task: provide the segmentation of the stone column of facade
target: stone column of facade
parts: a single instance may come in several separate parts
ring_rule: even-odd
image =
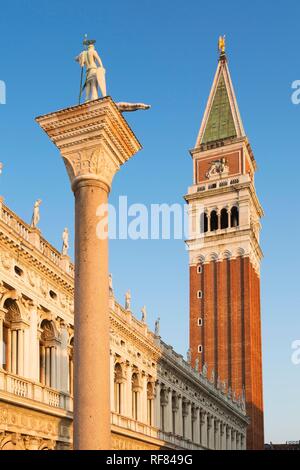
[[[240,433],[236,432],[236,450],[240,450]]]
[[[114,175],[121,165],[134,155],[141,147],[118,108],[110,97],[106,97],[37,118],[38,122],[59,149],[63,157],[75,197],[75,287],[74,362],[74,448],[79,450],[90,449],[111,449],[110,414],[109,327],[107,209],[108,196]]]
[[[216,425],[216,449],[221,450],[222,446],[221,448],[221,424],[220,420],[217,420]]]
[[[45,376],[46,380],[45,381],[45,385],[48,387],[50,387],[50,379],[51,381],[50,374],[50,366],[51,362],[50,357],[50,348],[48,347],[45,348],[46,352],[46,361]]]
[[[40,376],[39,381],[44,385],[46,382],[46,373],[45,375],[46,369],[46,353],[45,346],[41,346],[40,357]]]
[[[5,311],[1,310],[0,311],[0,369],[2,369],[4,364],[4,347],[3,330],[3,326],[5,315]]]
[[[194,408],[193,423],[193,430],[194,428],[193,437],[193,442],[197,443],[195,444],[200,444],[200,411],[198,407],[195,410]]]
[[[147,399],[147,375],[143,374],[142,377],[142,381],[141,400],[141,420],[143,423],[147,423],[147,408],[148,404]]]
[[[182,397],[179,393],[178,398],[178,409],[176,413],[176,434],[179,436],[183,436],[183,423],[182,404]]]
[[[215,421],[213,416],[211,415],[209,419],[209,423],[208,427],[209,431],[209,442],[208,442],[210,450],[215,448],[214,443],[214,431]]]
[[[244,435],[241,435],[241,450],[245,450],[246,448],[246,439]]]
[[[207,413],[203,410],[201,410],[200,415],[201,437],[201,441],[200,442],[203,447],[208,447],[207,438]]]
[[[126,381],[124,384],[124,415],[131,418],[132,416],[132,370],[130,365],[126,364],[126,375]]]
[[[185,424],[185,430],[186,432],[185,437],[187,440],[191,440],[192,438],[192,424],[191,407],[191,403],[189,400],[186,405],[186,409]]]
[[[68,333],[67,324],[63,323],[61,326],[60,342],[59,349],[59,357],[60,361],[59,368],[59,373],[58,375],[60,383],[60,390],[64,392],[64,393],[68,393],[69,385],[69,365],[68,342],[69,337]]]
[[[166,392],[167,394],[167,403],[165,409],[165,432],[172,433],[173,429],[172,422],[172,391],[169,387]]]
[[[160,407],[160,390],[161,392],[160,382],[158,381],[156,382],[155,401],[155,417],[154,422],[156,427],[159,429],[161,428]]]
[[[17,373],[17,330],[12,330],[12,373],[15,374]]]
[[[18,371],[17,369],[18,375],[23,376],[24,374],[24,333],[23,329],[19,329],[18,331],[17,329],[17,342],[18,346],[17,348],[17,352],[18,360],[17,358],[18,367]]]
[[[116,411],[115,408],[114,389],[114,372],[115,362],[115,358],[114,354],[112,350],[110,350],[110,406],[111,410]],[[121,407],[122,405],[122,397],[120,397],[121,403]]]
[[[7,360],[6,369],[9,372],[11,372],[12,368],[11,360],[12,354],[11,348],[12,344],[12,337],[11,330],[10,327],[7,331],[7,347],[6,358],[3,358]]]
[[[56,375],[57,375],[56,371],[57,369],[56,358],[57,360],[56,347],[54,346],[53,345],[50,349],[50,353],[51,369],[50,378],[51,388],[56,388],[57,386],[56,379],[57,379]]]
[[[227,425],[226,432],[226,450],[231,450],[231,428],[228,426]]]
[[[226,450],[226,426],[223,421],[221,424],[221,450]]]
[[[23,359],[24,363],[23,365],[24,369],[23,373],[24,377],[31,378],[31,359],[35,354],[35,350],[33,345],[30,340],[30,327],[25,327],[23,331],[24,337],[24,344],[23,348],[24,352],[24,357]],[[32,362],[34,363],[35,361],[34,359]]]
[[[232,450],[236,450],[236,431],[232,429],[231,434],[231,448]]]

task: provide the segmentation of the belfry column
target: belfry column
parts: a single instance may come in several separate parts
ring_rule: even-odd
[[[75,298],[74,351],[74,448],[79,450],[98,449],[111,449],[110,426],[110,386],[109,311],[107,209],[108,197],[113,177],[123,163],[133,156],[141,147],[116,105],[109,96],[36,118],[37,121],[60,151],[65,163],[75,197]]]

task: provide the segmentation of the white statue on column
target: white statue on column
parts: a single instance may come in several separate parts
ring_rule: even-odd
[[[63,256],[67,256],[68,255],[69,243],[69,233],[68,228],[65,228],[62,235],[63,244],[62,247],[62,254]]]
[[[146,306],[144,305],[141,310],[142,316],[141,321],[144,323],[146,323],[147,319],[147,313]]]
[[[130,290],[128,290],[125,295],[125,309],[130,311],[131,309],[131,295]]]
[[[91,39],[91,40],[85,38],[83,42],[84,46],[87,46],[87,50],[82,51],[75,59],[79,64],[83,71],[83,67],[87,68],[86,69],[86,80],[82,89],[82,83],[80,88],[80,96],[83,89],[85,88],[85,102],[89,101],[94,100],[98,98],[98,85],[104,98],[106,95],[106,90],[105,69],[103,66],[101,59],[96,50],[94,45],[96,41]]]
[[[39,199],[35,202],[34,206],[32,218],[31,222],[31,226],[32,228],[36,228],[39,222],[40,218],[40,206],[43,200]]]

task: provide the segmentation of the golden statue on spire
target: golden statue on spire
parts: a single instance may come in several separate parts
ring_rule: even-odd
[[[225,40],[225,35],[221,36],[219,36],[218,47],[220,54],[225,54],[226,43]]]

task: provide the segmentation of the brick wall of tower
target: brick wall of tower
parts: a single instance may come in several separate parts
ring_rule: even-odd
[[[201,365],[205,362],[208,366],[208,375],[210,379],[212,370],[215,370],[215,379],[219,378],[227,383],[237,395],[241,395],[245,384],[247,413],[251,421],[248,431],[247,440],[247,448],[252,449],[262,449],[264,444],[263,427],[262,369],[260,307],[260,280],[248,257],[239,257],[231,260],[215,261],[202,265],[202,273],[197,273],[197,266],[190,267],[190,344],[193,365],[197,356]],[[197,319],[200,315],[203,319],[203,326],[198,326]],[[197,299],[197,293],[201,289],[203,293],[203,299]],[[198,347],[201,343],[203,349],[203,353],[198,353]]]

